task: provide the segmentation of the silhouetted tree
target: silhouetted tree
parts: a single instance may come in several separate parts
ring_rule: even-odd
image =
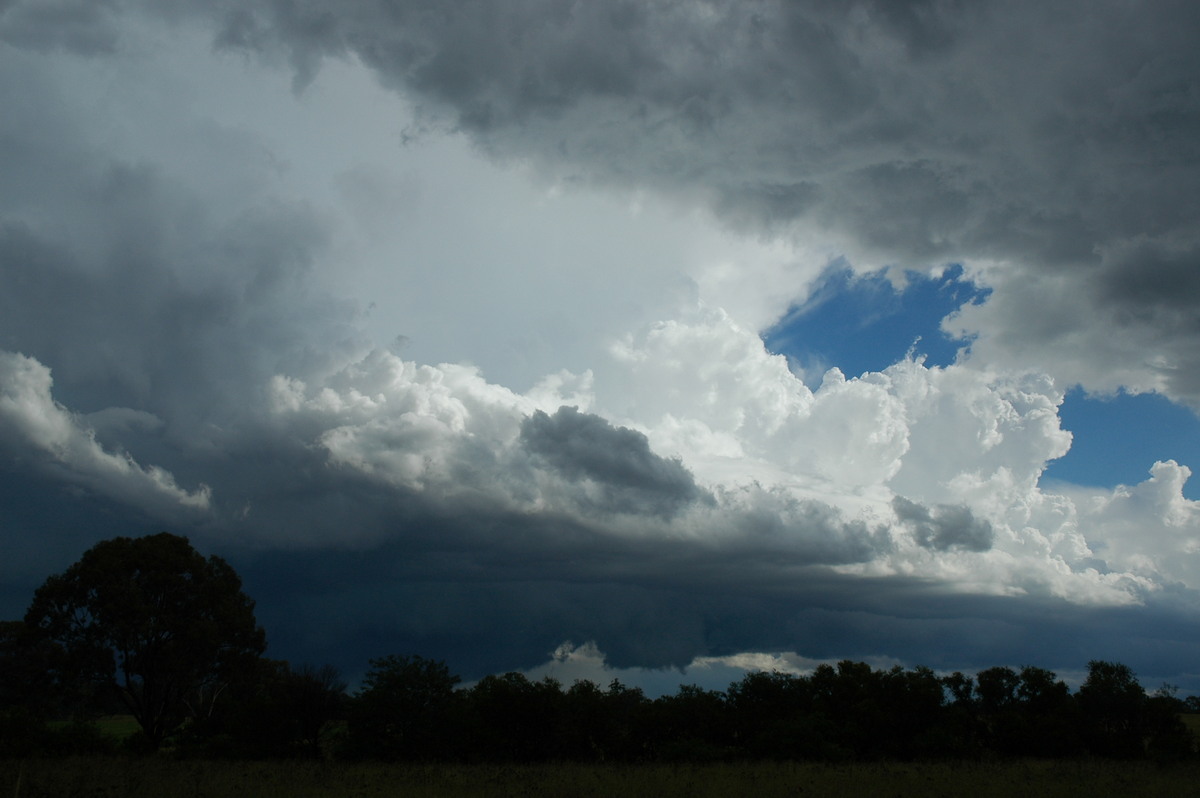
[[[941,679],[947,695],[947,700],[943,724],[943,731],[948,740],[945,746],[945,755],[957,757],[975,757],[980,755],[985,747],[985,730],[980,718],[979,701],[975,679],[957,671]]]
[[[155,747],[187,717],[204,718],[215,700],[236,673],[250,667],[265,648],[265,635],[253,616],[254,603],[242,592],[240,578],[222,558],[200,556],[185,538],[163,533],[141,538],[117,538],[96,544],[63,574],[52,576],[37,590],[24,620],[37,644],[51,647],[50,670],[61,690],[78,709],[116,697],[137,720],[150,744]]]
[[[874,711],[877,717],[875,743],[872,747],[876,755],[906,759],[942,755],[951,742],[941,731],[945,716],[945,696],[941,680],[927,666],[908,670],[897,666],[877,675],[877,696],[874,701]]]
[[[1017,702],[1017,691],[1020,685],[1020,676],[1009,667],[993,667],[978,672],[975,681],[980,710],[986,715],[992,715],[1013,708]]]
[[[620,759],[633,760],[642,758],[647,754],[646,725],[646,712],[651,702],[646,697],[640,688],[627,686],[614,677],[604,695],[605,713],[614,735],[611,741],[611,752]]]
[[[971,677],[967,676],[960,672],[956,671],[948,676],[942,678],[943,685],[948,694],[951,705],[961,707],[974,707],[978,699],[976,689],[975,680]]]
[[[490,760],[528,762],[557,758],[561,752],[564,698],[559,682],[549,677],[534,683],[518,671],[499,675],[490,675],[482,679],[466,692],[464,697],[471,722],[471,752],[476,757]]]
[[[1100,756],[1124,758],[1139,757],[1145,753],[1144,738],[1147,733],[1145,719],[1147,696],[1130,668],[1122,664],[1093,660],[1088,663],[1088,677],[1079,689],[1077,697],[1084,725],[1084,737],[1090,750]]]
[[[681,685],[677,694],[658,697],[647,710],[648,717],[643,728],[652,735],[651,742],[656,758],[668,760],[699,761],[715,761],[728,758],[731,754],[734,737],[728,713],[725,695],[721,692],[703,689],[695,685]]]
[[[1082,733],[1090,751],[1098,755],[1121,758],[1141,757],[1148,753],[1160,759],[1179,759],[1193,755],[1193,744],[1191,736],[1179,716],[1182,704],[1167,690],[1161,690],[1153,696],[1147,696],[1129,666],[1102,661],[1091,661],[1088,665],[1088,677],[1077,693],[1082,725]]]
[[[1082,751],[1082,742],[1078,733],[1077,705],[1066,684],[1050,670],[1026,665],[1020,670],[1017,692],[1017,739],[1010,742],[1010,749],[1015,753],[1026,756],[1049,757],[1060,757],[1076,755]]]
[[[1016,671],[1007,667],[993,667],[978,672],[975,677],[978,714],[982,727],[986,747],[996,752],[1008,755],[1016,755],[1022,752],[1024,731],[1020,715],[1018,692],[1022,681]]]
[[[1196,743],[1191,733],[1181,716],[1187,709],[1186,703],[1176,696],[1177,688],[1165,684],[1147,699],[1145,713],[1145,725],[1147,753],[1158,761],[1177,761],[1193,757],[1196,752]]]
[[[812,686],[807,678],[778,671],[759,671],[746,674],[742,679],[731,684],[726,692],[731,725],[739,748],[747,755],[754,758],[790,759],[820,756],[829,732],[823,718],[813,712]]]
[[[835,667],[821,664],[809,678],[812,685],[814,710],[822,716],[827,730],[827,737],[821,756],[834,759],[868,755],[876,746],[876,732],[873,726],[875,718],[878,676],[867,663],[843,660]]]
[[[641,711],[647,702],[640,689],[629,688],[614,679],[607,690],[588,680],[577,680],[563,695],[561,706],[560,738],[557,746],[561,756],[574,761],[604,761],[633,759],[643,754],[644,722]]]
[[[1073,755],[1081,751],[1082,743],[1078,735],[1077,706],[1068,688],[1052,671],[1026,665],[1018,672],[1006,667],[988,668],[977,675],[979,716],[984,726],[987,746],[997,753],[1014,756],[1057,757]]]
[[[563,713],[565,721],[561,731],[560,750],[565,758],[575,761],[604,761],[612,752],[611,739],[615,736],[605,703],[605,693],[597,684],[589,680],[577,680],[566,692],[563,698]]]
[[[461,716],[456,711],[459,698],[454,690],[461,678],[452,674],[444,662],[413,656],[389,656],[372,660],[361,690],[351,701],[348,714],[349,747],[351,755],[390,760],[429,760],[447,758],[455,748],[452,743],[456,728],[461,728]]]

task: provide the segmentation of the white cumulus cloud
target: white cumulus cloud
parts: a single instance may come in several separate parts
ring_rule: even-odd
[[[190,492],[180,488],[171,473],[157,466],[141,466],[128,454],[107,451],[97,442],[94,431],[83,419],[53,399],[51,371],[35,359],[19,353],[0,351],[0,441],[11,456],[35,470],[54,472],[72,483],[154,514],[176,519],[183,512],[205,511],[210,507],[211,491],[205,484]]]

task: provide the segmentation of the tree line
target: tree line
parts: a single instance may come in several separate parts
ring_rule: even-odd
[[[444,663],[414,655],[373,659],[360,688],[352,693],[333,667],[295,666],[263,657],[266,639],[235,571],[219,557],[203,558],[185,538],[166,534],[99,542],[63,574],[52,576],[36,591],[24,619],[0,623],[0,756],[152,751],[166,747],[179,755],[252,758],[323,757],[393,761],[530,762],[561,760],[623,762],[771,760],[851,760],[1010,757],[1196,758],[1196,744],[1180,715],[1200,712],[1200,697],[1177,698],[1169,688],[1147,695],[1129,666],[1092,660],[1086,679],[1075,693],[1050,670],[1031,666],[939,675],[927,667],[879,669],[852,660],[818,667],[810,675],[752,671],[721,692],[684,684],[676,693],[653,699],[615,680],[605,687],[583,679],[567,687],[550,678],[534,681],[517,672],[488,676],[466,688]],[[97,717],[131,715],[140,730],[120,743],[100,731]]]

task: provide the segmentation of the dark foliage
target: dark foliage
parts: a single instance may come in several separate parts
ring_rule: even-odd
[[[777,672],[753,672],[727,689],[729,715],[735,742],[746,754],[755,758],[790,759],[821,754],[829,737],[813,712],[814,699],[811,681],[794,675]],[[801,718],[816,722],[800,722]]]
[[[587,680],[576,681],[564,694],[562,708],[562,724],[557,748],[563,758],[579,762],[591,761],[598,762],[636,759],[640,754],[640,746],[645,736],[641,731],[647,702],[641,689],[627,687],[614,679],[606,690]]]
[[[1196,745],[1180,714],[1200,711],[1200,697],[1177,698],[1168,684],[1149,696],[1126,665],[1092,660],[1086,680],[1075,695],[1053,672],[1033,666],[988,668],[972,677],[959,672],[940,677],[928,668],[875,670],[866,663],[847,661],[817,667],[810,675],[754,671],[721,692],[690,685],[653,700],[615,680],[606,689],[584,680],[565,690],[555,679],[532,680],[518,672],[487,676],[465,690],[445,663],[414,655],[372,659],[361,689],[351,698],[335,670],[261,659],[264,637],[234,571],[220,558],[203,558],[182,538],[163,534],[141,539],[119,538],[96,545],[63,574],[50,577],[38,591],[24,620],[0,623],[0,758],[154,751],[173,730],[172,745],[178,754],[246,758],[344,758],[424,762],[709,762],[746,760],[815,761],[1091,757],[1173,762],[1196,758]],[[126,708],[144,731],[122,744],[100,732],[89,718]]]
[[[685,684],[677,693],[653,700],[614,681],[608,690],[583,680],[564,691],[552,678],[534,682],[518,672],[486,677],[469,689],[454,693],[446,671],[437,668],[441,713],[429,716],[388,703],[391,690],[379,691],[381,662],[389,684],[421,684],[432,664],[418,658],[415,672],[409,658],[390,658],[376,663],[372,686],[356,698],[356,711],[380,718],[369,730],[360,726],[354,734],[361,755],[403,759],[439,759],[524,763],[550,760],[700,762],[743,760],[901,760],[1000,757],[1154,757],[1162,761],[1194,757],[1194,743],[1178,716],[1188,704],[1164,693],[1148,697],[1124,665],[1092,662],[1088,681],[1076,696],[1050,671],[1035,667],[986,669],[974,679],[958,672],[942,678],[927,668],[875,670],[864,663],[847,661],[817,668],[811,675],[753,672],[720,693]],[[405,746],[418,716],[432,724],[420,737],[444,742],[434,749]]]
[[[732,757],[734,739],[728,722],[729,716],[726,694],[708,690],[692,685],[682,685],[675,695],[662,696],[647,706],[642,731],[646,743],[643,747],[644,754],[650,758],[668,761],[719,761]]]
[[[454,691],[460,677],[451,674],[445,663],[416,656],[392,656],[372,660],[361,691],[351,700],[348,717],[348,737],[346,753],[353,757],[392,760],[429,760],[447,757],[459,751],[457,732],[461,727],[460,696]]]
[[[1124,665],[1092,660],[1088,665],[1088,677],[1078,691],[1077,701],[1082,720],[1082,733],[1090,751],[1099,756],[1115,758],[1140,758],[1149,751],[1159,757],[1176,759],[1191,755],[1192,740],[1179,717],[1179,703],[1168,695],[1147,696],[1130,668]]]
[[[345,718],[347,707],[346,684],[333,666],[317,668],[307,665],[293,671],[287,662],[262,659],[224,692],[210,716],[189,726],[181,741],[187,749],[202,755],[242,758],[323,758],[325,744],[334,725]]]
[[[520,673],[511,672],[501,675],[487,676],[464,693],[467,749],[470,758],[491,761],[530,762],[556,758],[562,755],[563,730],[566,724],[564,697],[559,683],[551,679],[532,682]]]
[[[972,724],[980,749],[1008,756],[1055,757],[1071,756],[1083,752],[1083,743],[1080,737],[1078,710],[1067,686],[1048,670],[1027,666],[1017,672],[1009,668],[989,668],[976,675],[976,693]]]
[[[7,710],[20,710],[23,716],[43,719],[63,714],[61,702],[56,699],[56,690],[51,666],[54,658],[54,647],[46,641],[37,639],[23,621],[0,622],[0,708]]]
[[[252,666],[265,647],[264,631],[255,623],[252,601],[243,594],[239,577],[223,559],[202,557],[184,538],[164,533],[142,538],[117,538],[99,543],[61,575],[51,576],[36,592],[23,624],[20,646],[43,663],[52,702],[79,718],[91,712],[111,712],[118,704],[135,717],[154,747],[186,719],[201,720],[209,715],[217,698],[238,673]]]

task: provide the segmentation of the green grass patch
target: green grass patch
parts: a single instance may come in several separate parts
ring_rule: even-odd
[[[142,731],[139,725],[132,715],[114,715],[100,718],[94,722],[95,727],[102,733],[117,740],[122,741]]]
[[[458,796],[557,796],[561,798],[606,798],[613,795],[654,798],[754,795],[760,798],[803,795],[876,796],[973,796],[977,798],[1063,798],[1120,796],[1127,798],[1189,794],[1200,781],[1200,764],[1162,767],[1140,762],[1070,761],[824,765],[808,763],[778,763],[664,766],[543,765],[535,766],[398,765],[284,762],[268,763],[180,761],[163,757],[137,758],[103,757],[59,760],[0,761],[0,795],[30,798],[34,796],[195,796],[265,798],[329,798],[403,795],[415,798]]]
[[[1194,737],[1200,742],[1200,714],[1194,713],[1187,713],[1179,715],[1185,725]]]

